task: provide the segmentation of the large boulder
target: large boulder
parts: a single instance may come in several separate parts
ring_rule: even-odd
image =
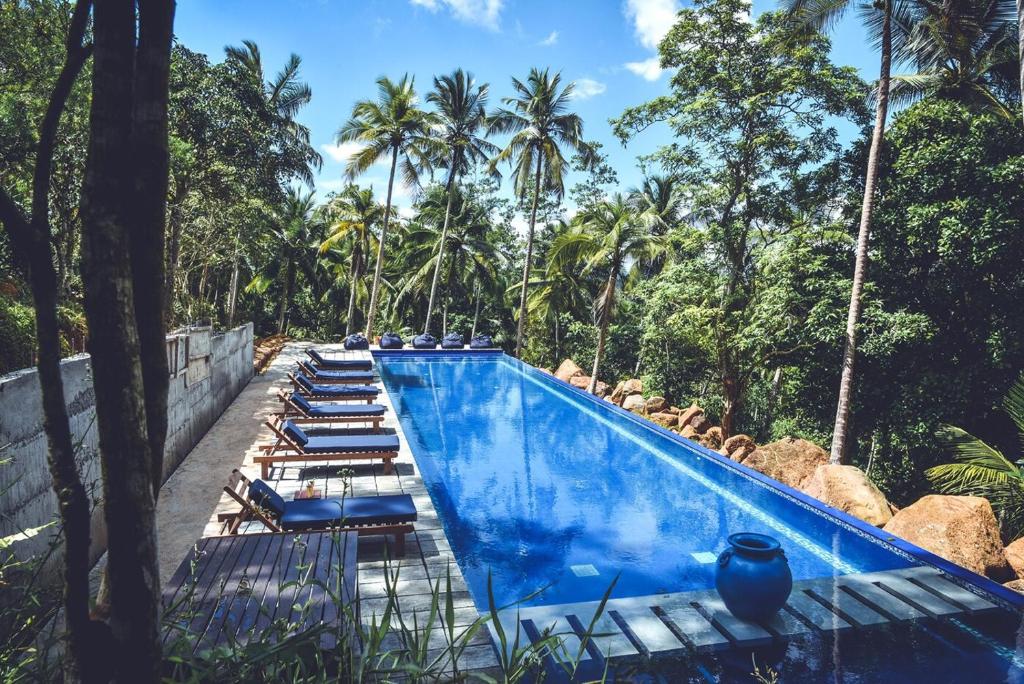
[[[588,390],[591,382],[591,377],[584,375],[576,375],[568,380],[569,384],[580,389]],[[598,380],[595,386],[595,396],[603,397],[608,394],[608,385],[602,381]]]
[[[663,412],[650,413],[648,418],[652,421],[664,427],[671,428],[676,426],[678,417],[674,414]]]
[[[693,417],[687,424],[687,426],[693,428],[697,434],[702,434],[709,430],[712,426],[711,421],[702,413]]]
[[[884,494],[874,485],[860,469],[854,466],[829,464],[820,466],[804,482],[802,488],[805,493],[831,506],[873,525],[883,526],[892,518],[893,514]]]
[[[645,409],[645,402],[642,396],[643,395],[636,394],[625,397],[622,404],[622,408],[637,413],[643,414]]]
[[[684,438],[692,440],[696,440],[699,435],[698,434],[691,425],[686,425],[679,429],[679,434]]]
[[[554,374],[552,370],[548,368],[544,367],[539,367],[536,369],[543,373],[545,373],[549,375],[553,375]]]
[[[1024,537],[1014,541],[1005,548],[1004,553],[1007,561],[1016,575],[1024,581]]]
[[[756,446],[752,438],[745,434],[737,434],[726,439],[722,446],[723,451],[725,455],[729,455],[734,451],[741,448],[752,447]]]
[[[702,434],[700,436],[698,440],[702,445],[711,450],[717,450],[721,448],[723,443],[723,432],[721,428],[722,427],[714,426],[709,428]]]
[[[704,410],[695,404],[680,412],[679,422],[680,426],[687,426],[698,416],[704,416]]]
[[[906,540],[958,565],[1000,581],[1013,580],[1012,571],[1003,550],[998,525],[990,504],[986,498],[969,496],[927,495],[894,515],[884,527],[885,531]]]
[[[643,390],[643,384],[640,379],[632,378],[623,382],[623,391],[626,396],[642,394]]]
[[[658,396],[654,396],[647,399],[646,404],[646,409],[648,413],[659,413],[664,412],[668,405],[664,397]]]
[[[571,359],[565,359],[554,373],[555,377],[568,383],[573,377],[584,375],[584,371]]]
[[[828,455],[821,447],[809,441],[790,437],[758,447],[743,460],[742,464],[758,471],[790,487],[800,488],[803,482],[812,475],[816,468],[829,462]]]

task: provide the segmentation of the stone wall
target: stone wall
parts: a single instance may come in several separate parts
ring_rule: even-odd
[[[168,429],[164,465],[164,480],[169,476],[253,376],[253,331],[251,323],[224,333],[213,333],[210,328],[192,328],[172,333],[167,339],[170,385],[168,399]],[[0,538],[27,532],[57,520],[58,513],[47,464],[47,442],[43,427],[40,387],[35,369],[26,369],[0,377]],[[62,361],[62,376],[79,470],[96,506],[93,511],[91,556],[95,561],[106,548],[106,540],[101,507],[101,478],[90,360],[89,355],[79,355]],[[14,543],[11,550],[21,559],[46,551],[55,531],[55,525]]]

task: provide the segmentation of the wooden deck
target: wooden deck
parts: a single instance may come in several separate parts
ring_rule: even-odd
[[[195,637],[190,650],[200,652],[231,641],[244,644],[251,638],[275,638],[270,628],[275,620],[283,618],[301,625],[303,629],[323,629],[320,646],[331,649],[345,632],[350,639],[354,637],[353,626],[330,596],[329,591],[341,597],[342,603],[356,611],[356,571],[357,533],[312,532],[308,533],[263,533],[200,538],[163,589],[163,604],[175,617],[175,625],[165,633],[165,642],[169,644],[179,639],[185,630]]]
[[[609,600],[594,629],[585,658],[625,659],[685,652],[707,652],[764,646],[804,633],[867,629],[895,622],[945,618],[1000,610],[999,606],[947,579],[939,570],[929,567],[911,568],[797,582],[785,608],[770,620],[760,623],[741,621],[728,611],[715,590],[667,594]],[[566,659],[577,654],[581,638],[597,611],[600,602],[581,603],[508,609],[499,616],[506,633],[513,635],[517,628],[524,639],[536,640],[544,630],[563,636]]]

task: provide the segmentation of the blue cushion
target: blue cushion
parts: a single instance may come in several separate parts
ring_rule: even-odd
[[[297,392],[292,392],[289,399],[298,407],[305,412],[309,413],[316,409],[315,408],[312,403],[307,400],[303,395]]]
[[[393,332],[385,332],[382,336],[379,345],[381,349],[402,349],[404,346],[404,342],[398,334]]]
[[[491,336],[484,334],[476,334],[470,342],[470,349],[484,349],[491,348],[494,346]]]
[[[391,452],[398,451],[400,442],[397,436],[392,434],[371,434],[367,435],[341,435],[319,436],[307,436],[307,440],[303,447],[304,453],[336,453],[359,452]]]
[[[369,343],[366,337],[360,333],[355,333],[350,335],[344,339],[344,348],[347,350],[365,350],[369,349]]]
[[[423,333],[423,334],[416,336],[413,341],[414,348],[419,349],[434,349],[437,345],[437,339],[428,333]]]
[[[292,420],[285,420],[282,426],[282,432],[283,432],[301,446],[305,445],[308,441],[308,437],[302,429],[297,426]]]
[[[320,368],[324,369],[347,370],[370,370],[372,367],[372,361],[368,359],[332,359],[323,357],[316,349],[311,349],[306,352]]]
[[[319,369],[306,362],[302,362],[302,367],[311,375],[316,379],[353,380],[351,381],[373,382],[373,372],[356,370],[345,370]]]
[[[378,404],[323,404],[314,406],[306,402],[310,408],[303,408],[309,416],[326,418],[339,417],[379,416],[385,414],[385,407]]]
[[[327,396],[340,397],[354,395],[375,395],[379,393],[379,389],[370,385],[335,385],[315,384],[310,381],[305,376],[299,375],[297,379],[300,384],[311,394]]]
[[[249,497],[256,506],[269,510],[277,517],[284,515],[286,508],[286,502],[278,493],[261,480],[258,479],[251,482],[248,493]]]
[[[463,338],[460,333],[452,332],[444,336],[441,343],[441,347],[444,349],[461,349],[464,344]]]
[[[387,525],[409,523],[417,520],[417,512],[411,496],[407,494],[397,495],[354,497],[343,499],[322,499],[291,501],[285,503],[285,511],[281,518],[281,527],[286,530],[316,529],[342,524],[350,526],[361,525]]]

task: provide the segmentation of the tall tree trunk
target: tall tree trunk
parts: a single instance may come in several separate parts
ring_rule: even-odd
[[[517,327],[516,346],[515,354],[516,358],[521,358],[527,314],[527,305],[528,283],[531,265],[535,226],[542,174],[542,156],[538,150],[535,178],[534,193],[528,232],[527,247],[524,264],[519,307],[519,318]]]
[[[1018,48],[1019,70],[1019,89],[1021,97],[1022,116],[1024,116],[1024,0],[1017,0],[1016,2],[1018,29]]]
[[[448,308],[449,303],[446,298],[443,309],[442,333],[442,337],[447,335]]]
[[[553,367],[557,368],[559,363],[560,353],[560,318],[558,313],[556,313],[554,327],[554,352]]]
[[[370,302],[366,325],[366,336],[372,345],[374,338],[373,331],[377,309],[382,268],[392,207],[393,186],[399,150],[395,145],[392,155],[392,160],[389,177],[385,214],[379,244],[372,286]]]
[[[295,267],[294,260],[289,258],[286,265],[284,289],[280,306],[277,330],[278,335],[284,333],[285,319],[290,305],[291,295],[295,278]]]
[[[352,261],[350,269],[350,292],[346,320],[346,337],[354,332],[353,326],[357,286],[361,273],[361,263],[362,257],[360,244],[357,236],[356,244],[353,248]]]
[[[95,54],[88,153],[82,197],[82,267],[103,478],[104,509],[108,536],[108,574],[111,603],[110,622],[118,654],[112,665],[118,682],[158,682],[161,665],[161,646],[158,629],[160,601],[155,531],[156,491],[159,485],[166,420],[166,358],[163,353],[162,281],[167,167],[167,82],[174,3],[155,0],[138,0],[138,16],[131,0],[96,0],[94,11]],[[136,48],[136,19],[140,30]]]
[[[187,190],[180,189],[175,193],[176,201],[172,203],[169,212],[169,234],[167,242],[167,249],[165,271],[164,298],[165,328],[170,328],[173,324],[174,301],[176,288],[177,269],[179,265],[182,224],[181,209],[180,204]],[[231,327],[230,321],[227,327]]]
[[[612,267],[605,287],[604,302],[599,323],[599,334],[594,359],[591,378],[587,390],[590,394],[596,394],[596,389],[600,364],[603,357],[612,308],[614,304],[615,284],[617,277],[617,268]]]
[[[52,260],[50,238],[49,195],[56,136],[61,116],[75,81],[92,51],[91,46],[82,44],[89,18],[90,1],[80,0],[74,8],[67,38],[65,62],[57,78],[40,126],[33,181],[32,216],[28,219],[4,191],[0,188],[0,218],[10,235],[12,245],[27,268],[34,306],[38,350],[37,363],[42,398],[43,424],[49,447],[47,457],[54,492],[57,497],[64,539],[63,572],[63,603],[67,633],[67,680],[97,681],[105,678],[111,653],[102,635],[110,631],[103,625],[90,623],[89,614],[89,579],[90,513],[89,498],[77,469],[60,368],[61,351],[57,313],[58,281]]]
[[[742,399],[742,387],[735,369],[729,367],[723,370],[722,387],[723,391],[721,425],[724,440],[731,437],[734,433],[736,418]]]
[[[431,319],[436,297],[443,260],[453,198],[453,191],[455,161],[453,157],[452,168],[446,186],[447,202],[437,259],[434,270],[424,329],[424,333],[430,333]]]
[[[481,303],[481,296],[479,279],[474,281],[474,296],[475,302],[474,311],[474,315],[470,339],[471,341],[476,335],[478,326]]]
[[[240,270],[240,256],[237,243],[233,259],[232,270],[229,289],[229,297],[227,317],[227,325],[229,329],[233,327],[236,315],[236,311],[239,288]]]
[[[860,317],[862,293],[866,274],[871,221],[879,169],[881,147],[883,143],[889,95],[891,60],[891,3],[887,0],[883,10],[881,69],[877,96],[876,117],[870,147],[863,199],[850,304],[846,329],[841,380],[838,396],[837,409],[831,448],[830,461],[834,464],[841,464],[846,460],[848,428],[856,351],[856,327]]]

